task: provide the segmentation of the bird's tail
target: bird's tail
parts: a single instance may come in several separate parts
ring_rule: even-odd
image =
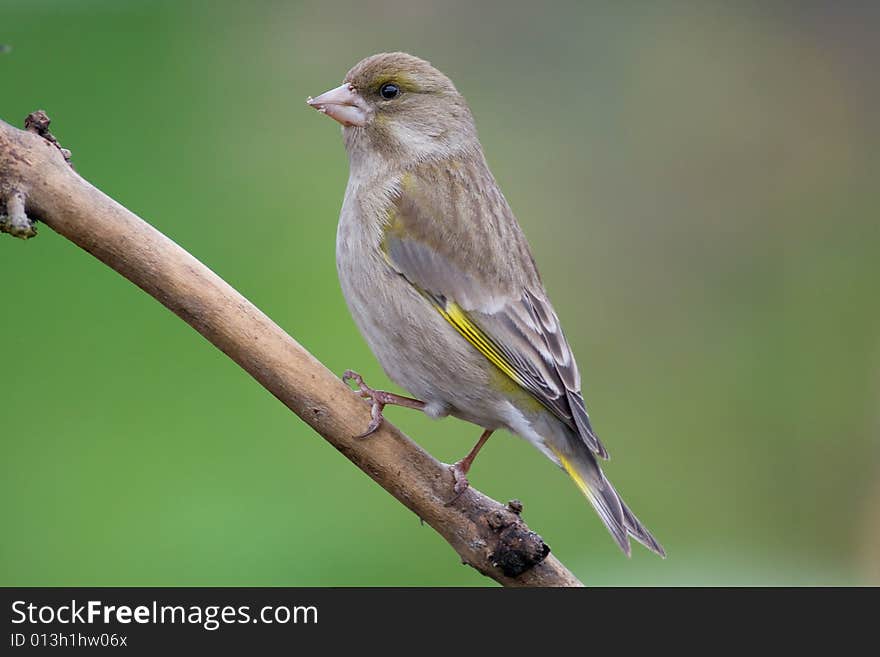
[[[629,535],[652,551],[665,558],[666,554],[662,546],[641,523],[623,501],[617,492],[604,475],[594,456],[586,449],[578,449],[576,454],[565,454],[558,450],[552,449],[562,466],[595,508],[606,527],[627,556],[631,554]]]

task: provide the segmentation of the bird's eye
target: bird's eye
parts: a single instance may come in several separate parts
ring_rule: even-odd
[[[400,90],[399,86],[393,83],[385,83],[380,89],[380,94],[383,99],[390,100],[395,98],[400,95]]]

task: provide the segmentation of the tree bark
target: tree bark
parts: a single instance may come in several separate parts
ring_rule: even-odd
[[[365,473],[439,533],[460,555],[462,561],[505,586],[582,586],[576,577],[550,553],[549,548],[519,517],[519,503],[502,505],[471,487],[450,506],[454,481],[450,469],[419,447],[386,420],[375,433],[364,439],[356,438],[370,422],[370,406],[263,313],[188,252],[78,175],[68,163],[69,155],[48,132],[48,118],[40,112],[29,116],[25,132],[0,121],[0,230],[25,239],[35,234],[33,220],[39,220],[133,282],[184,320],[240,366]]]

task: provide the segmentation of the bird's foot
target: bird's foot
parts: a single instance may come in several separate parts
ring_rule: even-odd
[[[453,497],[445,503],[445,506],[449,506],[459,499],[464,492],[468,489],[470,485],[466,476],[470,469],[477,455],[494,431],[487,428],[481,435],[478,441],[467,455],[462,459],[458,461],[450,467],[454,479],[453,492]]]
[[[467,472],[469,468],[470,463],[466,462],[466,459],[463,459],[450,466],[454,481],[453,490],[453,497],[446,502],[444,506],[449,506],[458,500],[461,496],[470,486],[467,476]]]
[[[383,411],[386,405],[398,405],[423,411],[425,403],[419,400],[372,388],[366,385],[361,375],[351,370],[345,370],[342,379],[346,383],[354,381],[361,397],[371,402],[371,420],[365,432],[354,437],[357,438],[364,438],[375,432],[384,420]]]

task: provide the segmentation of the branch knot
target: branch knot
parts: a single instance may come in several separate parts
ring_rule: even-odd
[[[36,229],[34,223],[25,213],[25,198],[24,193],[16,189],[13,189],[5,193],[5,214],[0,206],[0,233],[4,232],[16,237],[23,239],[28,239],[36,235]]]
[[[55,136],[49,131],[49,127],[51,120],[44,110],[36,110],[27,116],[24,124],[26,130],[42,137],[49,142],[57,147],[64,157],[65,161],[70,162],[72,155],[70,150],[63,148]]]
[[[512,500],[507,507],[494,510],[486,515],[486,523],[493,532],[497,534],[497,543],[489,557],[493,565],[501,569],[507,577],[517,577],[543,561],[550,553],[550,547],[543,541],[542,537],[528,528],[519,516],[523,505],[517,500]]]

